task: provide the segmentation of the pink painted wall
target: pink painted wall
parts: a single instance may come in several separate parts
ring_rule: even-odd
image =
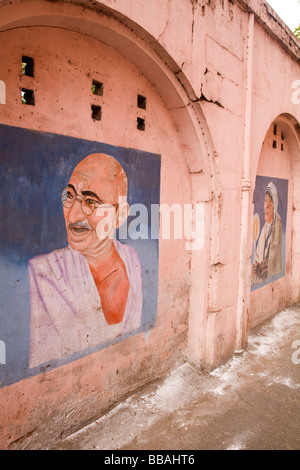
[[[285,264],[285,275],[279,279],[252,292],[251,294],[250,323],[250,327],[254,327],[275,312],[285,307],[291,298],[292,251],[291,241],[292,233],[293,203],[293,188],[292,165],[291,155],[288,147],[289,143],[283,128],[279,123],[271,126],[263,143],[257,171],[257,175],[265,176],[272,180],[272,178],[278,178],[288,180],[289,184],[288,193],[288,201],[285,248],[286,257]],[[274,135],[274,125],[276,125],[278,135]],[[276,142],[276,150],[272,145]]]
[[[107,14],[92,8],[86,9],[62,2],[33,1],[29,6],[17,1],[1,6],[0,25],[0,79],[6,84],[6,104],[0,105],[0,124],[56,133],[154,153],[161,155],[161,203],[201,203],[204,207],[204,244],[199,251],[186,251],[185,240],[159,240],[159,284],[157,324],[147,335],[143,333],[50,371],[41,373],[0,389],[1,448],[38,448],[54,441],[61,434],[68,434],[99,415],[135,389],[187,360],[199,367],[212,368],[231,358],[236,348],[238,299],[242,280],[246,283],[243,294],[245,331],[271,315],[291,301],[300,299],[299,268],[299,226],[300,200],[297,182],[300,174],[299,139],[295,126],[300,119],[300,105],[292,101],[292,82],[300,78],[299,58],[299,43],[282,49],[288,34],[285,28],[273,20],[259,1],[248,2],[260,18],[260,25],[255,21],[253,51],[253,86],[251,98],[250,161],[249,178],[251,182],[248,222],[250,226],[246,257],[246,269],[240,278],[241,203],[245,148],[244,138],[247,70],[246,65],[248,14],[234,1],[204,3],[176,0],[171,2],[151,1],[104,0],[97,3]],[[285,277],[252,293],[250,287],[253,210],[251,200],[257,175],[284,177],[290,181],[287,232],[287,261]],[[272,152],[268,131],[274,120],[284,129],[287,145],[284,152]],[[136,130],[136,93],[147,96],[147,111],[139,111],[146,120],[146,132]],[[22,54],[35,57],[35,78],[22,76],[20,65]],[[20,98],[21,87],[34,89],[36,102],[34,107],[22,105]],[[91,120],[90,105],[101,103],[104,118],[99,122]],[[104,82],[104,97],[91,95],[91,79]],[[275,37],[265,32],[274,27]]]
[[[111,48],[82,35],[58,29],[37,27],[2,33],[1,42],[10,46],[1,48],[1,59],[5,72],[3,78],[7,85],[7,103],[1,117],[1,123],[108,143],[113,145],[140,149],[161,155],[161,203],[188,203],[191,199],[190,181],[186,163],[182,157],[181,143],[173,123],[161,99],[146,78],[131,64]],[[128,393],[138,385],[166,371],[170,365],[183,360],[186,343],[186,334],[188,323],[188,303],[190,276],[189,269],[190,253],[185,250],[185,240],[161,240],[159,271],[160,275],[157,320],[157,326],[146,334],[140,334],[124,343],[117,344],[84,359],[55,370],[44,391],[43,374],[21,382],[26,390],[23,399],[18,384],[9,387],[9,404],[1,411],[2,441],[14,441],[19,434],[27,434],[33,422],[46,420],[48,415],[53,423],[52,432],[47,425],[47,434],[55,433],[56,422],[63,420],[66,428],[85,420],[86,414],[98,414],[101,409],[111,405],[119,396]],[[21,75],[20,71],[22,54],[33,56],[35,63],[35,78]],[[27,106],[21,103],[20,87],[33,89],[35,94],[35,106]],[[99,102],[102,107],[102,120],[97,122],[92,119],[90,105]],[[103,97],[91,95],[92,78],[103,82]],[[136,104],[138,92],[147,98],[147,110],[137,109]],[[144,132],[137,130],[136,124],[137,116],[145,118],[146,128]],[[122,383],[116,388],[112,385],[119,371],[122,376]],[[7,400],[7,386],[0,390],[1,400]],[[71,403],[74,411],[63,418],[64,409],[69,410]],[[39,440],[38,434],[30,441],[32,445]],[[35,407],[37,398],[44,410]],[[89,404],[78,406],[87,399]],[[172,262],[176,250],[176,263]]]
[[[255,50],[261,52],[254,55],[254,62],[255,78],[253,88],[253,134],[259,138],[253,139],[252,160],[252,176],[255,181],[255,175],[272,176],[287,179],[289,183],[287,223],[286,258],[286,276],[250,294],[250,326],[256,325],[285,306],[290,301],[299,301],[299,288],[294,288],[293,274],[298,271],[297,249],[293,243],[293,238],[300,228],[296,220],[296,211],[299,189],[296,183],[299,172],[299,143],[296,122],[293,116],[299,116],[299,107],[292,98],[293,91],[292,84],[299,74],[297,65],[290,56],[284,54],[278,43],[274,43],[271,37],[265,33],[260,26],[256,25],[255,32]],[[279,141],[277,149],[273,149],[272,145],[274,140],[279,140],[273,134],[273,127],[275,123],[278,128],[279,137],[283,132],[285,139],[283,152]],[[262,73],[263,66],[268,70],[267,74]]]

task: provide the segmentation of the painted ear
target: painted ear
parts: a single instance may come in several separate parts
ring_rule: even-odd
[[[128,216],[129,212],[129,205],[126,200],[122,201],[120,200],[117,214],[116,225],[116,229],[117,229],[124,223]]]

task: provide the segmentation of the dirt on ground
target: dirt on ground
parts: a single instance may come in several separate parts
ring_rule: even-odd
[[[242,354],[236,355],[226,364],[211,372],[199,371],[187,363],[172,372],[168,376],[139,393],[129,398],[100,419],[58,443],[54,449],[91,450],[203,450],[299,450],[300,443],[300,307],[287,309],[279,313],[271,320],[250,333],[248,347]]]

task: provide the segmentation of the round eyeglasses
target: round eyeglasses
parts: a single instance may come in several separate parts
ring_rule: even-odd
[[[73,207],[75,200],[78,200],[81,204],[81,208],[83,213],[87,216],[92,215],[95,210],[100,207],[109,207],[113,206],[117,210],[118,204],[103,203],[96,199],[90,195],[79,196],[72,187],[67,186],[62,192],[61,197],[62,203],[65,208],[70,209]]]

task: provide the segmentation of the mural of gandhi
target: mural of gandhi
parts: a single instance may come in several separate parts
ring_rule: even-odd
[[[109,155],[99,153],[88,155],[77,165],[72,174],[68,185],[63,191],[61,196],[69,246],[44,255],[37,256],[29,261],[31,313],[30,367],[70,355],[76,352],[110,341],[125,333],[131,332],[140,327],[143,300],[141,264],[135,249],[112,238],[114,230],[120,227],[128,216],[127,189],[128,184],[125,172],[116,159]]]

